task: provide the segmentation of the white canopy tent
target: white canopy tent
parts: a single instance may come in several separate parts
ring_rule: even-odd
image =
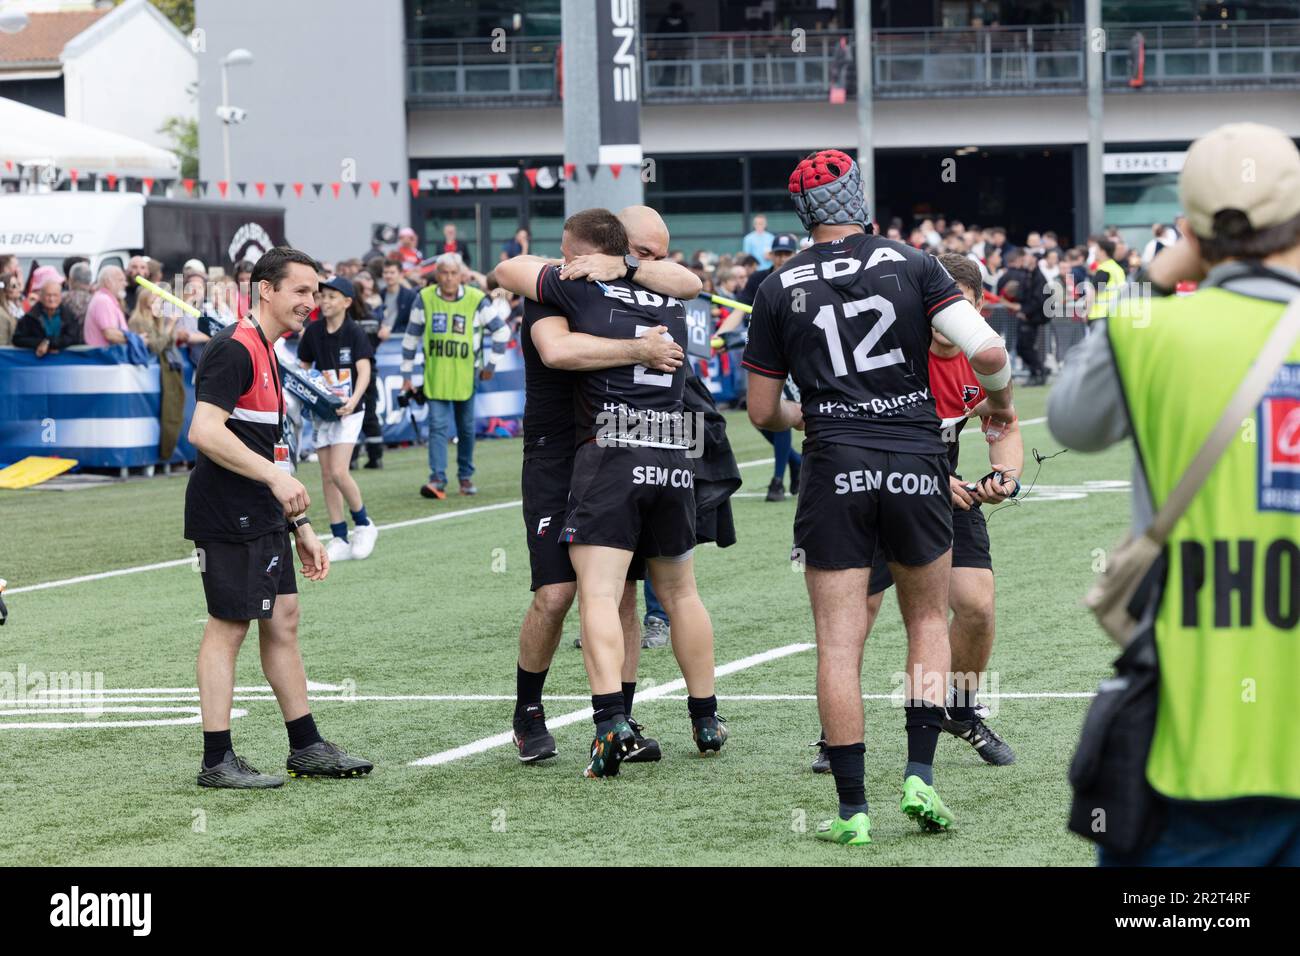
[[[174,153],[114,132],[107,131],[8,99],[0,97],[0,162],[0,167],[12,162],[14,170],[21,173],[42,168],[58,170],[62,179],[70,168],[87,173],[112,173],[120,177],[148,177],[158,179],[174,179],[179,177],[180,161]]]

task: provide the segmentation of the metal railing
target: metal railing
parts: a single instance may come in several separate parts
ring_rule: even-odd
[[[873,31],[873,81],[877,98],[916,98],[934,95],[1016,95],[1080,93],[1085,89],[1086,31],[1082,25]],[[689,34],[641,34],[639,54],[645,103],[826,100],[833,80],[852,96],[856,82],[849,31],[824,31],[791,36],[767,33]],[[1130,90],[1130,39],[1139,31],[1146,41],[1144,87],[1155,89],[1245,89],[1300,88],[1300,19],[1190,24],[1124,24],[1106,28],[1105,85],[1110,92]],[[408,97],[413,106],[480,107],[557,104],[557,37],[512,39],[499,51],[489,39],[408,42]]]

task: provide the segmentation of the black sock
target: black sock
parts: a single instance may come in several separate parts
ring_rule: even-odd
[[[623,693],[618,692],[596,695],[592,695],[593,718],[598,735],[602,735],[612,728],[614,724],[621,720],[625,719]]]
[[[529,706],[541,704],[543,687],[549,668],[538,672],[527,671],[517,664],[517,697],[514,716],[517,721]]]
[[[636,682],[622,682],[622,692],[624,704],[624,715],[631,717],[636,686]]]
[[[220,731],[203,731],[204,745],[203,768],[211,768],[222,762],[226,753],[233,750],[230,729]]]
[[[968,721],[973,720],[978,692],[977,688],[964,689],[953,686],[950,693],[953,700],[953,706],[948,708],[948,714],[953,720]]]
[[[910,701],[904,705],[908,755],[904,776],[918,776],[928,785],[933,785],[933,760],[941,728],[943,707],[922,701]]]
[[[717,712],[717,699],[715,694],[705,698],[697,698],[688,696],[688,711],[692,720],[707,717],[711,717]]]
[[[865,793],[864,772],[865,743],[860,742],[854,744],[835,746],[828,745],[826,750],[839,798],[839,816],[846,821],[856,814],[868,812],[868,805]]]
[[[316,727],[312,714],[310,712],[292,721],[287,721],[285,725],[289,736],[291,750],[299,750],[323,740]]]

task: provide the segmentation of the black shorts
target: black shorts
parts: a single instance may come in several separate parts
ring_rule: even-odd
[[[985,517],[978,506],[967,510],[953,508],[953,541],[952,568],[974,568],[992,570],[991,552]],[[890,588],[895,583],[882,552],[878,551],[872,568],[868,594],[874,595]]]
[[[847,445],[821,443],[805,454],[794,531],[794,560],[802,560],[807,566],[829,570],[871,567],[878,548],[889,559],[908,565],[925,565],[939,557],[952,546],[952,509],[948,478],[948,461],[945,454],[920,454],[874,450]]]
[[[559,541],[569,509],[570,484],[574,462],[573,458],[539,458],[525,459],[522,472],[522,490],[523,512],[530,559],[532,592],[546,585],[576,582],[576,575],[570,562],[566,545]],[[642,580],[645,576],[645,559],[637,555],[632,561],[627,576],[628,580]]]
[[[570,507],[560,539],[566,543],[612,547],[629,551],[645,558],[675,557],[690,551],[696,543],[695,526],[694,466],[683,450],[641,447],[602,446],[591,441],[579,449],[574,463]]]
[[[288,530],[284,530],[241,542],[196,542],[208,612],[214,618],[235,621],[272,618],[277,595],[297,593],[293,550]]]

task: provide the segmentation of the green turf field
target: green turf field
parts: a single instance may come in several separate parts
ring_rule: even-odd
[[[949,835],[924,835],[898,811],[905,746],[902,710],[881,699],[866,702],[868,779],[875,844],[853,849],[818,844],[811,831],[836,806],[833,782],[807,772],[818,724],[815,701],[783,698],[813,693],[815,653],[804,649],[720,677],[717,691],[733,737],[716,759],[696,757],[682,691],[636,702],[636,716],[665,746],[661,764],[628,766],[616,781],[581,780],[592,725],[585,719],[556,730],[560,756],[539,766],[520,766],[509,744],[430,767],[408,764],[509,730],[510,699],[372,700],[376,697],[513,697],[518,624],[528,601],[528,559],[518,500],[520,441],[485,441],[477,450],[479,497],[430,502],[415,494],[426,473],[423,448],[391,452],[384,472],[357,472],[370,513],[379,525],[436,515],[449,518],[382,531],[371,559],[337,565],[323,584],[302,581],[302,641],[309,679],[336,689],[318,691],[315,714],[325,736],[376,760],[377,770],[364,781],[291,781],[280,790],[256,793],[201,790],[193,784],[201,747],[193,664],[205,614],[199,579],[188,564],[10,595],[11,622],[0,631],[0,675],[83,672],[101,675],[112,706],[157,710],[104,713],[98,721],[193,720],[181,725],[15,729],[14,723],[87,721],[86,715],[0,702],[0,855],[9,864],[783,864],[1085,865],[1093,860],[1090,847],[1064,830],[1069,792],[1064,775],[1087,701],[1075,696],[994,699],[991,723],[1017,749],[1018,764],[989,768],[963,742],[941,738],[935,779],[960,828]],[[1091,692],[1115,655],[1077,602],[1092,577],[1093,550],[1111,545],[1127,525],[1129,494],[1082,483],[1128,481],[1131,454],[1119,448],[1103,456],[1064,455],[1045,464],[1032,500],[989,519],[999,590],[999,636],[990,670],[1001,694]],[[189,557],[180,529],[185,476],[132,481],[78,492],[0,492],[0,572],[13,588]],[[814,640],[804,583],[787,558],[794,502],[765,503],[769,448],[740,413],[731,415],[731,438],[747,482],[734,504],[741,543],[724,551],[708,545],[697,552],[700,589],[713,617],[719,665]],[[274,699],[263,690],[242,694],[232,732],[239,752],[264,771],[282,769],[288,746]],[[891,597],[867,649],[863,693],[889,694],[904,660],[904,633]],[[551,719],[584,707],[587,691],[573,614],[547,684]],[[644,651],[639,694],[679,677],[671,650]],[[252,640],[241,655],[240,686],[265,688]],[[316,466],[303,467],[317,529],[327,528]],[[1028,388],[1017,395],[1022,420],[1043,416],[1046,391]],[[977,432],[965,441],[965,472],[983,475],[987,458]],[[1044,424],[1026,424],[1026,448],[1056,451]]]

